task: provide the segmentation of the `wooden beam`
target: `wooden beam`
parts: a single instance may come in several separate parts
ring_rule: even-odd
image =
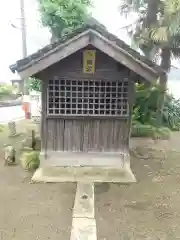
[[[132,59],[140,64],[146,68],[154,72],[154,73],[158,73],[157,72],[153,67],[151,67],[144,62],[139,59],[135,57],[130,53],[126,50],[125,50],[121,47],[117,45],[116,41],[113,41],[106,38],[106,37],[94,30],[91,30],[91,34],[95,34],[93,35],[96,36],[108,43],[113,46],[121,52],[132,58]],[[162,71],[163,73],[163,71],[160,66],[157,65],[158,69],[159,67],[160,72]]]
[[[137,73],[143,77],[144,78],[151,82],[156,81],[158,77],[158,74],[154,72],[154,70],[146,65],[144,63],[144,66],[136,61],[132,56],[123,51],[116,45],[105,39],[106,38],[102,39],[99,35],[94,37],[92,41],[92,44],[97,48],[117,61],[124,65],[128,68],[132,70],[133,72]]]
[[[158,73],[151,67],[137,59],[125,50],[112,41],[109,40],[103,36],[99,33],[91,29],[90,29],[82,33],[75,37],[67,41],[56,48],[50,51],[42,57],[34,61],[32,61],[21,69],[19,71],[19,75],[23,78],[28,77],[34,75],[68,56],[85,47],[89,44],[91,44],[95,47],[111,57],[133,71],[149,81],[151,83],[156,81],[158,77]]]
[[[93,45],[100,50],[114,59],[124,65],[128,68],[132,70],[133,72],[137,73],[146,79],[152,82],[154,79],[154,81],[157,79],[157,75],[152,73],[152,71],[148,71],[142,66],[136,62],[128,56],[120,52],[111,45],[106,43],[106,42],[101,39],[97,37],[96,38],[94,37],[93,41]]]

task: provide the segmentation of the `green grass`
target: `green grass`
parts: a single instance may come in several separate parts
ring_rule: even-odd
[[[20,161],[21,159],[21,165],[23,168],[24,169],[30,171],[36,170],[39,166],[40,165],[39,152],[35,151],[32,151],[28,152],[24,152],[22,155]]]

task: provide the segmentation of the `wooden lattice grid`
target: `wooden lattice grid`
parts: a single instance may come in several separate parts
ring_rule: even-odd
[[[47,107],[48,115],[54,115],[87,116],[87,115],[94,116],[128,116],[128,79],[125,78],[121,81],[117,81],[113,80],[109,81],[105,80],[71,80],[63,79],[49,80],[48,89],[48,105]]]

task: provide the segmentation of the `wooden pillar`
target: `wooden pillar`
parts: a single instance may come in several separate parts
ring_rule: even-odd
[[[128,137],[127,141],[128,141],[127,143],[129,148],[129,143],[131,135],[131,131],[132,121],[133,108],[135,101],[135,91],[136,75],[132,72],[131,71],[129,78],[129,93],[128,91],[129,95],[128,97],[129,101],[129,111],[128,126]]]

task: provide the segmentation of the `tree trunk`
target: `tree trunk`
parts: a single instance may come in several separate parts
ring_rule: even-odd
[[[157,15],[159,7],[160,1],[161,0],[149,0],[148,3],[147,11],[146,26],[146,27],[150,28],[149,27],[152,25],[157,22]]]
[[[164,77],[160,78],[160,84],[161,90],[158,101],[157,119],[157,125],[160,126],[162,125],[162,112],[164,104],[164,100],[167,87],[167,74],[170,69],[171,65],[171,49],[166,47],[161,49],[161,66],[164,71],[165,71],[166,75]]]
[[[170,69],[171,65],[171,52],[170,48],[166,47],[164,48],[162,48],[161,51],[161,66],[163,70],[167,73]]]
[[[165,71],[166,75],[166,77],[164,79],[160,79],[160,85],[163,91],[164,92],[165,92],[167,88],[167,74],[169,71],[171,67],[171,49],[167,47],[165,47],[161,49],[161,65],[160,65],[163,70]]]
[[[51,34],[50,42],[51,44],[55,42],[56,42],[58,38],[52,33]]]
[[[146,17],[144,23],[144,27],[145,29],[149,29],[153,28],[156,24],[158,20],[157,17],[158,11],[159,13],[159,8],[160,0],[150,0],[148,1],[147,12]],[[145,45],[141,48],[143,52],[148,59],[153,60],[155,53],[156,49],[157,50],[154,45],[153,41],[151,41],[147,44],[149,45],[143,44]]]

